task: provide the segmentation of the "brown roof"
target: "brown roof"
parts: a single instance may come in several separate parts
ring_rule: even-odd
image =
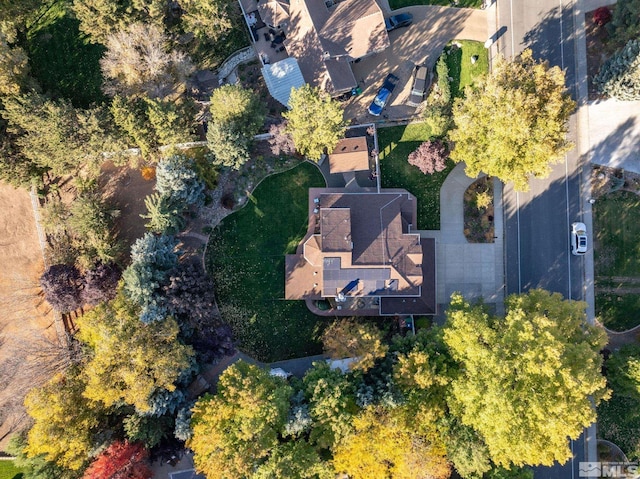
[[[329,156],[330,173],[341,173],[353,171],[363,171],[369,169],[369,154],[367,146],[366,137],[343,138],[336,146],[333,151]]]
[[[349,62],[367,55],[381,51],[390,45],[385,27],[383,15],[375,0],[344,0],[336,5],[328,7],[324,0],[291,0],[289,8],[289,24],[285,46],[289,55],[297,58],[305,80],[312,85],[321,87],[333,93],[337,93],[349,90],[357,86],[357,82],[353,74]]]
[[[422,304],[422,314],[433,314],[435,307],[431,308],[431,299],[435,300],[435,248],[433,242],[421,240],[419,234],[410,231],[416,220],[416,199],[404,190],[384,190],[380,193],[348,193],[325,189],[312,189],[308,200],[318,214],[311,214],[309,230],[296,255],[287,255],[285,291],[285,299],[302,299],[344,296],[370,296],[384,298],[401,298],[406,301],[385,304],[384,310],[395,312],[382,314],[395,314],[402,304]]]

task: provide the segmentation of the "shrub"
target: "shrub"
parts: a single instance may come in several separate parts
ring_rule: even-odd
[[[424,141],[418,148],[408,156],[408,160],[409,164],[416,166],[425,174],[431,174],[442,171],[446,168],[446,161],[448,157],[448,151],[446,146],[442,141]]]
[[[82,279],[80,273],[74,265],[58,264],[49,267],[40,278],[40,282],[47,302],[56,310],[64,313],[76,310],[82,305],[81,295]]]
[[[606,5],[595,10],[593,17],[593,22],[600,27],[601,27],[608,23],[612,20],[612,15],[610,10]]]
[[[156,175],[156,171],[155,167],[151,166],[145,166],[141,168],[141,174],[143,179],[149,181],[155,179]]]
[[[598,74],[593,81],[601,93],[625,101],[631,101],[640,99],[640,39],[630,41],[603,64]]]
[[[82,291],[82,298],[85,303],[92,306],[104,301],[108,301],[112,299],[116,296],[118,282],[121,276],[121,271],[119,267],[113,263],[107,264],[100,264],[94,268],[86,272],[84,280],[84,288]]]

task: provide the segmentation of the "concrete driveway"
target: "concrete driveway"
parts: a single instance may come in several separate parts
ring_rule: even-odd
[[[389,33],[391,47],[381,52],[352,65],[354,74],[363,90],[362,94],[351,98],[346,104],[345,117],[356,119],[356,123],[366,123],[377,119],[368,113],[367,109],[388,73],[393,73],[401,79],[393,94],[391,103],[387,105],[381,118],[398,119],[407,118],[415,113],[415,108],[404,105],[411,88],[411,75],[415,66],[426,62],[432,67],[448,41],[455,39],[485,41],[488,37],[487,10],[420,5],[398,9],[392,13],[411,12],[414,18],[412,25]]]

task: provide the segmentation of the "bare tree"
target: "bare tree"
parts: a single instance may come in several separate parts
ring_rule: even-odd
[[[189,57],[184,53],[167,49],[168,38],[156,25],[137,23],[130,25],[125,29],[109,35],[106,42],[107,50],[100,62],[105,79],[104,88],[105,93],[112,96],[118,94],[128,97],[135,96],[147,96],[151,98],[170,98],[179,96],[184,90],[187,77],[194,71],[194,67]]]
[[[269,128],[269,133],[271,136],[268,140],[272,153],[276,156],[285,155],[291,155],[295,153],[295,146],[293,142],[293,138],[291,136],[286,130],[287,123],[284,121],[277,124],[272,124]]]

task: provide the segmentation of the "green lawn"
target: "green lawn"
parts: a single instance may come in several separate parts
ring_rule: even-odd
[[[0,479],[19,479],[23,477],[22,471],[14,466],[13,461],[4,460],[0,460]]]
[[[430,137],[429,127],[423,123],[377,129],[380,154],[381,182],[383,188],[404,188],[416,196],[418,204],[418,228],[432,230],[440,228],[440,188],[446,177],[453,167],[453,162],[449,161],[447,167],[444,171],[430,175],[425,175],[416,167],[409,164],[407,158],[409,154]]]
[[[44,91],[54,98],[62,97],[71,100],[74,106],[87,108],[93,102],[102,102],[104,97],[101,91],[102,76],[99,61],[104,51],[104,46],[89,43],[78,28],[79,22],[66,11],[64,2],[57,2],[29,29],[27,37],[27,46],[32,74],[38,80]]]
[[[616,331],[624,331],[632,328],[640,324],[640,294],[633,294],[627,293],[623,294],[607,293],[598,293],[595,300],[596,314],[605,326],[610,329]]]
[[[475,79],[488,73],[489,69],[488,60],[488,54],[487,50],[481,42],[468,40],[456,40],[456,43],[461,44],[460,48],[451,49],[449,44],[448,51],[446,62],[449,69],[449,76],[454,79],[450,84],[452,97],[458,97],[462,96],[465,87],[473,84]],[[478,57],[475,63],[470,62],[473,55]]]
[[[449,6],[453,6],[453,2],[449,0],[390,0],[390,6],[392,10],[398,9],[403,7],[415,5],[432,5]],[[482,5],[482,0],[458,0],[456,7],[476,8],[480,8]]]
[[[326,320],[309,312],[303,301],[284,301],[284,255],[295,251],[297,245],[306,232],[308,224],[308,188],[313,187],[323,187],[325,183],[318,169],[309,163],[304,163],[291,170],[267,178],[257,187],[244,208],[228,217],[213,232],[207,251],[207,268],[213,276],[223,319],[231,325],[240,348],[257,359],[264,361],[273,361],[321,353],[321,347],[316,339]]]

